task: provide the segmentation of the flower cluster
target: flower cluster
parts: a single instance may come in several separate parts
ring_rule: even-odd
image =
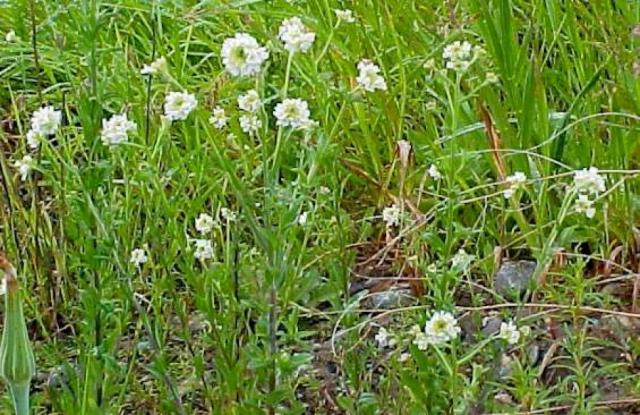
[[[395,204],[384,208],[382,212],[382,218],[388,228],[394,227],[399,225],[400,223],[401,212],[399,207]]]
[[[23,158],[14,162],[14,166],[18,171],[20,175],[21,180],[24,181],[26,180],[32,169],[34,161],[30,155],[25,155]]]
[[[524,173],[517,171],[513,175],[506,177],[505,181],[508,187],[503,191],[503,196],[507,199],[511,198],[515,193],[515,191],[525,183],[527,179],[526,175]]]
[[[234,37],[225,39],[221,52],[223,63],[227,71],[234,76],[252,76],[259,73],[262,65],[269,57],[269,53],[265,47],[260,46],[255,38],[245,33],[237,33]]]
[[[283,21],[279,30],[279,38],[284,44],[285,49],[291,53],[308,51],[312,45],[315,39],[315,33],[312,32],[304,25],[299,17],[292,17]]]
[[[352,10],[344,9],[346,10],[336,9],[334,11],[337,18],[339,22],[350,23],[354,23],[355,21]]]
[[[473,53],[473,47],[468,41],[455,41],[445,47],[442,56],[446,63],[446,68],[458,72],[462,72],[468,69],[472,61]]]
[[[128,120],[127,115],[125,113],[114,115],[109,119],[103,119],[101,136],[103,144],[110,146],[114,146],[126,142],[128,139],[128,132],[137,128],[137,126],[135,122]]]
[[[218,106],[217,106],[212,110],[212,115],[209,119],[210,124],[212,124],[215,128],[219,129],[223,129],[227,124],[228,118],[224,109]]]
[[[595,200],[599,194],[606,191],[606,186],[604,177],[599,174],[599,170],[593,166],[588,169],[583,169],[574,172],[574,188],[577,193],[577,197],[575,205],[575,212],[582,213],[588,218],[594,218],[596,211],[594,206]],[[592,195],[595,199],[590,199]]]
[[[165,117],[171,121],[182,120],[186,119],[191,112],[197,107],[197,101],[195,95],[181,92],[170,92],[165,99],[164,107]]]
[[[37,148],[41,139],[55,134],[59,128],[61,123],[62,115],[61,111],[55,109],[51,106],[47,106],[39,109],[34,112],[31,119],[31,128],[27,134],[27,141],[29,146],[33,149]]]
[[[380,74],[380,67],[370,61],[365,59],[360,62],[357,66],[359,73],[356,78],[357,84],[366,91],[371,92],[378,90],[387,91],[387,85],[385,80]]]
[[[450,312],[442,311],[436,311],[427,322],[423,333],[417,326],[412,331],[413,335],[415,336],[413,342],[420,350],[426,350],[429,345],[440,345],[448,342],[458,337],[461,332],[461,330],[456,319]]]
[[[276,125],[280,127],[290,127],[295,129],[308,128],[314,123],[310,118],[310,113],[307,102],[298,98],[288,98],[276,105],[273,113],[277,120]]]
[[[451,267],[460,271],[466,271],[469,267],[475,258],[475,256],[467,253],[463,248],[460,248],[456,254],[455,254],[451,260]]]
[[[137,248],[131,251],[129,262],[135,266],[140,266],[146,263],[148,260],[145,249],[139,248]]]

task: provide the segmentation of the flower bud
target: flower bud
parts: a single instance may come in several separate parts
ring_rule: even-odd
[[[35,361],[24,318],[20,291],[15,269],[5,258],[0,255],[0,268],[3,272],[6,286],[4,326],[0,346],[0,375],[9,385],[17,415],[29,414],[29,388],[30,382],[35,373]]]

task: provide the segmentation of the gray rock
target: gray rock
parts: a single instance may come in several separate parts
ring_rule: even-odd
[[[497,316],[489,316],[486,320],[482,329],[482,333],[485,337],[489,337],[499,332],[501,327],[502,322],[503,322],[501,318]]]
[[[516,261],[505,261],[500,267],[494,278],[494,288],[500,295],[511,298],[515,298],[522,294],[529,286],[537,265],[536,261],[522,260]]]

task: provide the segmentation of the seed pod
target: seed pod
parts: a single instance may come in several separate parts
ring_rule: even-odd
[[[5,306],[4,329],[0,346],[0,374],[9,385],[13,399],[16,415],[29,415],[29,388],[30,382],[35,373],[35,361],[24,318],[20,291],[15,269],[5,258],[0,255],[0,268],[4,274],[4,281],[6,285]]]

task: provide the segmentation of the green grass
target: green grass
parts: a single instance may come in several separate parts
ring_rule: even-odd
[[[0,165],[3,179],[0,249],[17,268],[26,296],[25,311],[38,371],[31,390],[32,412],[45,414],[344,413],[354,414],[495,413],[636,413],[640,396],[640,308],[638,270],[640,76],[633,72],[640,40],[631,31],[640,21],[640,3],[631,1],[475,0],[248,1],[14,0],[0,4],[0,33],[15,30],[18,40],[0,45]],[[435,310],[447,310],[477,326],[492,312],[532,329],[516,346],[480,333],[479,327],[445,344],[420,351],[412,342],[411,326],[424,324]],[[271,53],[258,77],[236,78],[225,73],[219,51],[224,40],[238,32],[248,32]],[[536,259],[539,281],[525,296],[511,301],[495,292],[492,285],[500,259]],[[320,127],[307,133],[276,127],[272,109],[286,96],[305,99]],[[574,170],[599,167],[608,191],[599,194],[593,219],[575,211]],[[26,144],[31,114],[45,103],[64,112],[62,130],[33,152]],[[288,55],[277,36],[281,21],[296,15],[317,35],[310,52]],[[236,97],[254,87],[265,102],[259,113],[263,126],[254,138],[240,130]],[[101,143],[102,119],[124,112],[139,125],[126,144],[110,149]],[[165,94],[180,89],[196,95],[199,105],[186,120],[168,124],[161,119]],[[445,70],[442,49],[458,39],[483,48],[467,71]],[[201,262],[193,258],[194,220],[203,212],[218,220],[207,238],[213,242],[214,258]],[[388,90],[369,93],[354,89],[358,62],[366,58],[379,65]],[[387,311],[376,310],[373,291],[407,285],[410,280],[414,301]],[[529,178],[511,199],[504,199],[500,163],[508,176],[520,170]],[[139,69],[162,55],[167,59],[170,77],[142,77]],[[226,130],[217,130],[207,122],[215,105],[224,107],[231,120]],[[384,208],[396,203],[403,212],[399,226],[386,229],[381,217]],[[27,153],[35,157],[34,171],[22,182],[13,164]],[[461,248],[475,257],[467,271],[452,267],[450,261]],[[381,325],[396,337],[397,345],[380,349],[374,339]],[[492,151],[481,110],[485,107],[501,141]],[[150,260],[139,269],[129,262],[131,250],[144,247]],[[412,144],[411,160],[405,169],[396,149],[399,139]],[[335,8],[352,9],[357,22],[336,24]],[[12,411],[7,392],[0,401],[1,413]],[[238,213],[237,221],[223,220],[223,207]],[[441,181],[428,176],[432,163],[442,173]],[[355,292],[363,278],[376,286]],[[297,223],[302,212],[309,213],[306,224]]]

